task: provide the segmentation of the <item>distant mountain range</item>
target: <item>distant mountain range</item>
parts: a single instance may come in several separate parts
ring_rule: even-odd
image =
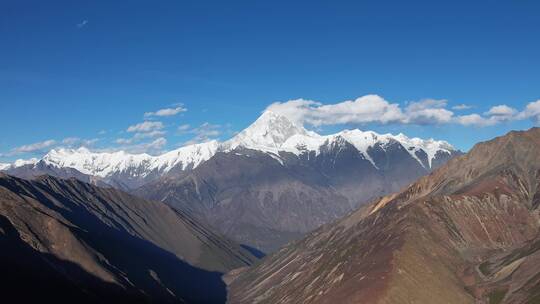
[[[430,174],[398,192],[375,200],[336,222],[317,229],[301,240],[292,243],[268,257],[254,267],[235,270],[226,276],[229,287],[229,303],[383,303],[387,304],[416,303],[538,303],[540,299],[540,211],[540,127],[526,131],[511,132],[504,136],[476,145],[469,153],[451,160]]]
[[[421,176],[440,166],[460,152],[444,141],[409,138],[404,135],[378,134],[371,131],[347,130],[331,135],[320,135],[295,124],[284,116],[266,111],[251,125],[228,141],[222,142],[213,141],[184,147],[156,156],[145,154],[129,154],[124,152],[94,153],[85,148],[52,150],[42,158],[0,165],[0,169],[11,175],[26,178],[47,174],[64,178],[74,177],[80,180],[100,186],[110,186],[130,192],[146,198],[164,202],[180,210],[184,210],[209,223],[221,232],[239,242],[270,252],[327,222],[333,221],[378,196],[397,191]]]
[[[3,299],[15,299],[22,303],[44,302],[113,303],[224,303],[226,293],[225,286],[221,279],[222,273],[235,268],[252,264],[257,259],[239,245],[217,234],[188,214],[171,208],[162,203],[146,201],[117,190],[96,187],[73,179],[67,180],[46,176],[30,181],[0,174],[0,267],[2,274],[0,281]]]

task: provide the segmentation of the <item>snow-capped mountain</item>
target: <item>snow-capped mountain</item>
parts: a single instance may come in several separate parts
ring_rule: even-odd
[[[368,160],[375,168],[379,167],[372,154],[378,149],[384,150],[393,143],[398,143],[423,167],[430,170],[433,162],[440,154],[450,156],[456,151],[448,142],[430,139],[410,138],[404,135],[380,134],[371,131],[347,130],[331,135],[320,135],[294,123],[285,116],[266,110],[255,122],[232,138],[224,142],[211,141],[182,147],[157,156],[146,154],[131,154],[123,151],[113,152],[92,152],[86,148],[72,149],[61,148],[52,150],[40,159],[18,160],[12,164],[0,164],[0,170],[15,172],[25,169],[25,177],[32,176],[27,171],[40,167],[39,174],[47,173],[46,167],[74,169],[85,175],[97,178],[113,186],[128,189],[133,189],[165,175],[190,171],[211,158],[218,152],[228,153],[238,149],[248,149],[267,153],[284,165],[291,154],[298,158],[304,155],[318,155],[329,146],[338,148],[346,144],[352,145],[363,159]]]
[[[422,153],[427,154],[427,168],[431,168],[433,160],[438,153],[450,154],[456,151],[447,141],[430,139],[410,138],[401,133],[397,135],[387,134],[379,134],[372,131],[346,130],[330,135],[320,135],[312,131],[307,130],[301,126],[297,126],[284,116],[266,110],[255,122],[231,139],[223,143],[222,148],[230,150],[241,147],[277,154],[281,152],[288,152],[298,155],[312,151],[318,154],[323,146],[344,141],[353,145],[363,157],[375,165],[368,151],[378,145],[383,148],[394,142],[401,144],[413,158],[419,162],[422,166],[426,166],[417,154]]]
[[[58,167],[70,167],[76,169],[82,173],[104,178],[119,173],[128,173],[132,176],[144,177],[155,171],[162,173],[166,173],[177,167],[182,170],[192,169],[207,160],[215,154],[219,146],[218,141],[211,141],[205,143],[190,145],[157,156],[153,156],[146,154],[131,154],[121,151],[111,153],[101,152],[98,153],[92,152],[86,148],[72,149],[53,149],[42,158],[45,163],[51,165]]]
[[[298,138],[307,140],[313,138],[319,142],[321,136],[293,123],[286,117],[275,113],[271,111],[265,111],[255,122],[228,141],[224,142],[223,147],[230,150],[239,147],[249,148],[255,150],[272,152],[277,154],[281,151],[287,151],[288,145],[285,144],[292,138]]]

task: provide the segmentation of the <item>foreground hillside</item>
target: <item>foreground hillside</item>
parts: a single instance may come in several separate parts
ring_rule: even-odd
[[[538,303],[540,298],[540,238],[538,234],[540,195],[540,128],[534,128],[524,132],[512,132],[502,137],[477,145],[466,155],[452,159],[444,166],[398,193],[381,198],[334,224],[322,227],[301,240],[291,244],[265,259],[258,266],[233,271],[227,275],[230,303],[473,303]]]
[[[77,302],[158,302],[219,303],[225,301],[225,287],[221,279],[221,272],[250,264],[256,259],[237,245],[214,233],[189,216],[160,203],[146,201],[116,190],[96,187],[73,179],[63,180],[46,176],[30,181],[20,179],[0,174],[0,267],[2,271],[1,284],[3,297],[17,299],[21,302],[73,300]]]

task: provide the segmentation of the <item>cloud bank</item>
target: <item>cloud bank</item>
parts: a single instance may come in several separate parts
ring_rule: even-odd
[[[466,126],[478,126],[482,127],[495,125],[502,122],[527,119],[531,119],[535,122],[540,122],[540,100],[528,104],[522,112],[506,105],[498,105],[493,107],[488,111],[482,114],[476,113],[457,115],[451,110],[460,110],[471,109],[466,105],[458,105],[448,109],[448,100],[426,99],[407,103],[404,107],[397,103],[392,103],[377,95],[367,95],[355,99],[332,104],[327,104],[317,101],[302,99],[291,100],[286,102],[275,102],[265,109],[284,115],[297,123],[315,126],[346,124],[366,124],[370,123],[383,124],[432,125],[456,124]]]

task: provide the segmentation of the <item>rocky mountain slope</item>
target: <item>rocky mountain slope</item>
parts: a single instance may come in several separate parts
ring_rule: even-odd
[[[419,180],[402,191],[376,200],[335,223],[324,226],[266,258],[257,266],[235,270],[227,275],[230,303],[488,303],[536,303],[540,297],[539,237],[540,173],[540,128],[534,128],[527,131],[511,133],[487,142],[478,144],[466,155],[454,158],[437,170]]]
[[[221,278],[221,273],[237,267],[249,265],[256,260],[251,254],[236,244],[213,232],[186,213],[171,208],[161,203],[146,201],[117,190],[96,187],[74,179],[66,180],[45,176],[30,181],[0,174],[0,266],[2,273],[1,285],[4,297],[26,301],[73,300],[79,302],[166,302],[209,303],[224,302],[225,288]]]

